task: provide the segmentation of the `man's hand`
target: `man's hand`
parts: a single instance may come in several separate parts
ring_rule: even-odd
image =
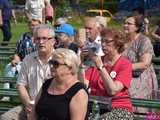
[[[31,101],[27,103],[25,107],[25,108],[26,111],[29,115],[32,110],[34,105],[34,101]]]

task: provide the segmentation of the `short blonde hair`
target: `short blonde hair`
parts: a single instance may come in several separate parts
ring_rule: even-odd
[[[77,74],[77,73],[79,69],[80,61],[81,63],[79,56],[73,51],[69,49],[63,48],[59,48],[55,50],[53,54],[53,58],[51,59],[58,58],[63,59],[63,62],[68,66],[72,68],[72,72],[73,74]]]

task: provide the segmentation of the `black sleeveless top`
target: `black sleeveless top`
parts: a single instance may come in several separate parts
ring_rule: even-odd
[[[76,83],[67,90],[64,94],[56,95],[52,95],[47,92],[47,90],[49,86],[51,83],[52,79],[49,79],[43,84],[42,89],[42,93],[40,98],[37,104],[35,109],[37,114],[38,120],[70,120],[69,105],[72,98],[79,90],[84,89],[86,90],[84,84],[79,82]],[[87,113],[86,114],[87,116]]]

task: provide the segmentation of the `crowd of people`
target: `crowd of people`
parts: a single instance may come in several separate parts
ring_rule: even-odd
[[[26,0],[25,11],[28,23],[29,32],[23,33],[17,42],[15,55],[11,62],[6,67],[6,75],[17,76],[17,83],[16,87],[23,104],[22,106],[18,106],[1,115],[0,119],[3,120],[56,120],[87,120],[88,116],[89,95],[111,97],[111,111],[102,114],[99,119],[102,120],[134,120],[134,111],[146,112],[151,110],[133,106],[130,98],[151,99],[156,96],[154,92],[158,90],[158,85],[156,75],[152,63],[152,59],[155,55],[153,46],[149,37],[147,36],[148,32],[149,21],[144,16],[144,11],[139,8],[133,9],[133,14],[125,19],[122,26],[123,30],[120,30],[112,28],[107,28],[106,20],[102,17],[97,17],[89,18],[85,20],[83,29],[76,29],[63,18],[59,18],[54,21],[54,11],[50,3],[50,0]],[[160,29],[159,22],[151,35],[158,40],[160,37]],[[5,20],[3,20],[4,16],[2,12],[3,7],[0,3],[0,26],[4,25]],[[4,33],[4,41],[6,39]]]

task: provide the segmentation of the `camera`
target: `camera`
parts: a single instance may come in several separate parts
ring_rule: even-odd
[[[97,48],[95,47],[92,47],[90,48],[89,49],[93,50],[91,51],[95,53],[97,50]]]

